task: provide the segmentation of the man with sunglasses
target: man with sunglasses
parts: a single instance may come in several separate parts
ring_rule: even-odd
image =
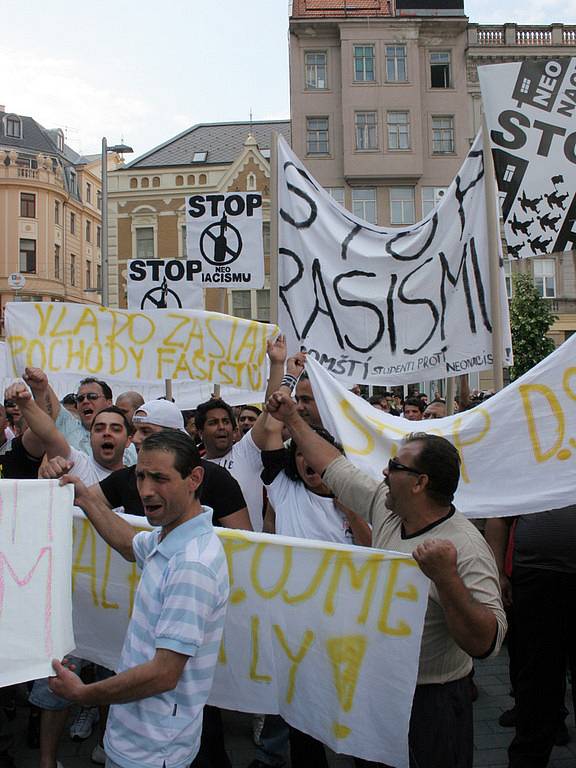
[[[459,455],[454,446],[444,438],[424,433],[413,433],[406,438],[383,472],[385,481],[381,482],[363,473],[309,427],[299,415],[295,404],[287,394],[279,391],[268,400],[267,411],[284,424],[301,449],[304,458],[340,500],[372,524],[373,546],[411,554],[431,582],[421,647],[418,679],[413,702],[409,739],[411,768],[472,768],[473,758],[472,707],[469,676],[473,658],[484,658],[499,651],[506,629],[506,620],[501,600],[497,568],[491,551],[478,530],[451,504],[460,478]]]

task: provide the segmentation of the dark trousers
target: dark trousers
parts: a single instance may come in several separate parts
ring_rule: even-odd
[[[200,750],[189,768],[231,768],[231,763],[225,750],[222,717],[220,709],[206,704],[203,711],[203,719]]]
[[[574,671],[576,647],[576,575],[543,569],[515,566],[512,577],[514,606],[514,641],[517,669],[515,686],[517,718],[516,735],[509,748],[509,768],[546,768],[553,747],[555,734],[563,712],[567,663]],[[572,692],[574,697],[574,678]]]

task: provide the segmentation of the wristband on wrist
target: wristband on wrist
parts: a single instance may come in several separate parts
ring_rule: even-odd
[[[286,386],[292,391],[296,385],[297,381],[297,378],[289,374],[285,374],[281,381],[280,386]]]

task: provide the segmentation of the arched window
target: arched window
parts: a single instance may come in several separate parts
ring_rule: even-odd
[[[148,188],[149,186],[149,180],[147,177],[143,177],[141,180],[141,187],[144,188]]]
[[[199,176],[199,184],[201,185],[205,185],[207,182],[207,175],[203,173],[202,172]]]
[[[160,177],[156,176],[152,178],[152,186],[155,187],[159,187],[160,185]]]
[[[175,180],[176,186],[182,186],[183,184],[183,176],[181,175],[177,175]]]
[[[131,179],[130,177],[130,189],[136,189],[138,186],[138,180],[136,177],[132,177]]]
[[[196,179],[194,174],[189,174],[187,178],[187,184],[190,186],[194,186],[196,183]]]

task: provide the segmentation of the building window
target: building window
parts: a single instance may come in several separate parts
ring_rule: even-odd
[[[91,283],[92,266],[91,261],[87,260],[86,263],[85,287],[88,290],[90,290],[92,286]]]
[[[232,290],[232,313],[234,316],[246,319],[251,319],[251,295],[249,290]]]
[[[556,286],[555,263],[554,259],[533,260],[534,276],[534,283],[537,290],[542,298],[554,298],[556,295]]]
[[[96,264],[96,289],[99,291],[103,290],[102,289],[102,269],[100,264]]]
[[[155,175],[152,179],[152,183],[153,187],[160,187],[160,177],[156,176]]]
[[[270,255],[270,222],[263,222],[262,225],[263,250],[265,255]]]
[[[181,175],[177,175],[175,179],[175,182],[176,186],[183,186],[184,182],[184,177]]]
[[[331,197],[337,201],[340,205],[345,206],[345,193],[343,187],[326,187],[325,189]]]
[[[149,178],[147,177],[143,177],[141,180],[141,187],[144,188],[149,188]]]
[[[422,209],[423,217],[427,216],[439,203],[444,196],[447,189],[446,187],[422,187]]]
[[[129,183],[130,189],[136,189],[138,186],[138,179],[134,177],[132,177]]]
[[[329,146],[328,117],[308,117],[306,121],[307,139],[307,154],[328,154],[329,150]]]
[[[59,201],[55,201],[54,208],[54,220],[56,225],[60,225],[60,203]]]
[[[376,188],[352,188],[352,211],[355,216],[363,220],[373,224],[377,224],[376,205]]]
[[[327,89],[327,56],[326,52],[305,52],[305,87],[308,89]]]
[[[356,150],[373,150],[377,149],[377,113],[373,111],[369,112],[359,112],[355,113],[355,124]]]
[[[86,185],[86,202],[91,204],[92,200],[92,186],[89,182]]]
[[[31,193],[20,193],[20,216],[27,218],[36,218],[36,198],[35,194]]]
[[[403,82],[407,81],[407,53],[405,45],[392,45],[386,47],[386,78],[388,82]]]
[[[20,239],[19,244],[19,271],[23,273],[36,273],[36,241],[31,239]]]
[[[101,226],[97,225],[96,232],[96,244],[98,248],[101,248]]]
[[[446,89],[451,87],[451,79],[450,52],[431,52],[430,57],[430,66],[431,88],[442,88]]]
[[[86,242],[91,242],[91,221],[87,220],[85,224],[85,238]]]
[[[61,247],[57,243],[54,247],[54,273],[55,279],[60,279],[61,275],[61,268],[60,259]]]
[[[375,81],[375,50],[373,45],[365,46],[354,46],[354,81],[372,82]]]
[[[256,188],[257,181],[256,176],[253,172],[247,174],[247,178],[246,185],[247,191],[255,190]]]
[[[512,282],[512,266],[510,258],[505,257],[503,260],[503,265],[505,277],[506,294],[508,299],[512,298],[513,287]]]
[[[75,195],[77,192],[77,177],[75,171],[71,170],[70,170],[69,174],[70,188],[70,193]]]
[[[207,174],[203,173],[202,172],[199,176],[199,180],[198,181],[199,185],[206,185],[207,183]]]
[[[21,121],[17,116],[5,116],[5,136],[13,138],[22,138]]]
[[[270,289],[262,289],[256,291],[256,305],[257,315],[256,319],[261,322],[270,322]]]
[[[432,148],[433,154],[447,154],[454,153],[455,149],[454,132],[454,119],[450,116],[445,116],[441,117],[432,117]]]
[[[70,282],[71,286],[76,286],[76,257],[73,253],[70,258]]]
[[[153,227],[140,227],[136,229],[136,258],[141,259],[150,259],[154,258],[154,231]]]
[[[70,213],[70,233],[75,236],[76,230],[76,216],[74,213]]]
[[[196,179],[194,174],[189,174],[187,177],[187,185],[190,186],[195,186],[196,182]]]
[[[97,190],[96,195],[96,199],[97,209],[100,210],[102,209],[102,194],[101,190]]]
[[[400,225],[407,225],[415,223],[415,196],[413,187],[392,187],[390,190],[390,206],[391,212],[390,216],[391,224]]]
[[[406,150],[410,149],[410,136],[409,113],[402,111],[392,111],[387,113],[388,149],[391,150]]]

